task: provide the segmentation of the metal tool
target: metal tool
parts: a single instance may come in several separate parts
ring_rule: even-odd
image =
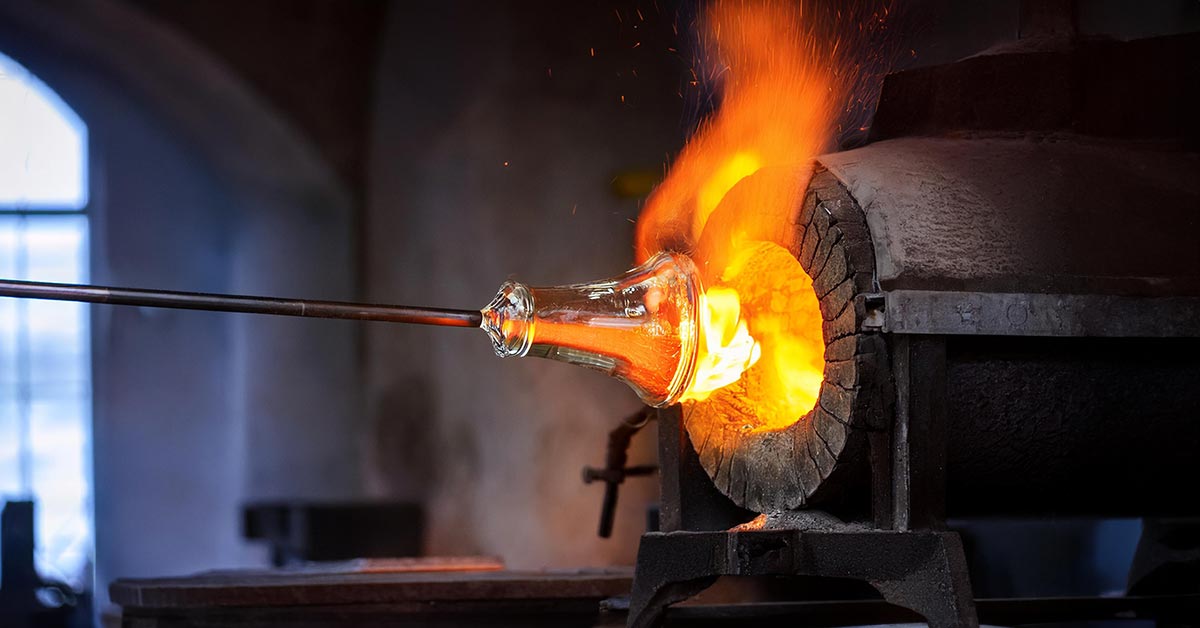
[[[279,315],[287,316],[393,322],[429,325],[479,328],[483,319],[480,311],[327,301],[153,290],[9,280],[0,280],[0,296],[121,305]]]
[[[606,483],[598,532],[600,538],[610,538],[612,531],[620,484],[630,477],[651,475],[659,469],[656,465],[646,465],[626,466],[628,450],[633,437],[655,416],[651,409],[644,407],[625,419],[609,433],[605,468],[599,469],[588,466],[584,467],[582,475],[584,484],[600,481]]]

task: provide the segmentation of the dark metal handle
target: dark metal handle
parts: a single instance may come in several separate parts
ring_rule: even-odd
[[[623,421],[609,433],[606,455],[606,465],[602,470],[587,466],[583,470],[583,481],[586,485],[596,481],[602,481],[606,485],[603,499],[598,532],[599,537],[607,538],[611,536],[620,484],[628,477],[648,475],[657,471],[657,466],[651,465],[626,466],[628,448],[633,436],[644,427],[652,415],[650,408],[643,408]]]

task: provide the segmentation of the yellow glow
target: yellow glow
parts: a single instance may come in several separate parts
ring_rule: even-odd
[[[817,402],[824,371],[824,346],[820,308],[810,279],[796,259],[785,249],[772,243],[747,241],[738,243],[722,278],[722,283],[738,293],[749,332],[761,348],[762,358],[748,369],[736,386],[729,386],[714,393],[709,401],[718,396],[735,396],[741,399],[740,405],[754,408],[754,417],[735,417],[755,430],[773,430],[785,428],[807,413]]]
[[[704,400],[713,392],[738,380],[744,371],[754,365],[761,356],[761,347],[750,334],[746,320],[741,317],[741,308],[737,292],[731,288],[717,286],[709,289],[701,296],[699,309],[700,341],[695,374],[692,383],[680,400]]]
[[[759,170],[762,164],[756,156],[745,152],[738,152],[731,157],[712,174],[702,185],[698,194],[696,211],[693,216],[692,235],[698,240],[709,217],[727,193],[731,189],[741,180]]]

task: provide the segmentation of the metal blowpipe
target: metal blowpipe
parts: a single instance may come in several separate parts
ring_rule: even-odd
[[[10,280],[0,280],[0,296],[121,305],[279,315],[287,316],[393,322],[429,325],[479,328],[483,319],[479,310],[464,310],[310,300],[137,289]]]
[[[372,321],[478,328],[487,334],[497,355],[504,357],[535,356],[569,363],[603,372],[628,384],[647,405],[662,407],[682,400],[697,376],[697,358],[702,339],[699,326],[703,289],[694,263],[686,255],[662,252],[621,275],[589,283],[537,288],[506,280],[490,303],[480,310],[462,310],[120,288],[9,280],[0,280],[0,296],[94,303]]]

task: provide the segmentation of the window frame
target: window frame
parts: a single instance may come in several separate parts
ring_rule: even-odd
[[[66,111],[59,114],[73,116],[81,127],[82,143],[80,156],[83,199],[82,205],[37,201],[23,203],[0,201],[0,219],[17,218],[17,230],[27,229],[29,224],[41,218],[82,217],[83,241],[80,266],[84,280],[89,282],[95,268],[93,244],[96,190],[94,184],[95,154],[91,129],[86,120],[48,83],[16,59],[0,50],[0,55],[21,67],[34,82],[51,95]],[[35,483],[36,463],[32,462],[34,424],[31,364],[35,358],[22,353],[32,353],[28,320],[14,329],[14,334],[24,334],[24,338],[14,338],[18,369],[26,371],[15,376],[18,399],[17,429],[18,435],[18,492],[12,495],[20,499],[38,499]],[[96,537],[95,520],[94,428],[93,417],[95,406],[94,390],[95,374],[93,330],[96,325],[89,307],[84,310],[81,321],[83,336],[79,350],[85,355],[83,367],[85,375],[82,406],[85,410],[82,422],[86,446],[83,460],[87,525],[88,563],[94,566]],[[90,591],[93,578],[92,572],[68,575],[79,576],[81,580],[72,583],[85,592]],[[35,548],[35,560],[41,548]],[[26,470],[26,458],[31,459]],[[43,540],[36,536],[39,546]]]

